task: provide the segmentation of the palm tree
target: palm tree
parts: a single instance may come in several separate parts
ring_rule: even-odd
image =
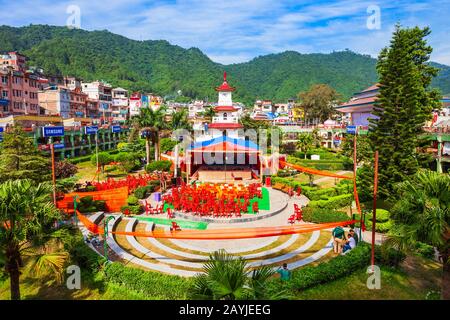
[[[214,108],[212,107],[208,107],[203,113],[203,117],[209,121],[210,122],[211,122],[213,117],[216,116],[216,112]]]
[[[173,130],[182,129],[192,130],[192,126],[188,119],[188,114],[186,109],[181,109],[183,110],[173,113],[170,125],[170,126]]]
[[[297,147],[300,151],[304,153],[304,157],[306,160],[307,156],[307,151],[312,147],[313,143],[313,137],[311,134],[307,133],[299,133],[297,137]]]
[[[393,226],[389,233],[389,238],[387,243],[401,250],[408,251],[414,250],[414,245],[419,241],[433,246],[438,250],[443,261],[442,292],[443,299],[450,299],[450,225],[450,176],[447,174],[440,174],[427,170],[421,170],[408,180],[401,183],[397,186],[396,202],[391,210],[391,218],[393,221]]]
[[[53,238],[54,230],[51,228],[54,221],[60,218],[60,213],[51,200],[52,186],[46,183],[42,183],[36,186],[29,179],[24,180],[10,180],[0,184],[0,249],[5,260],[5,269],[10,278],[11,299],[17,300],[20,299],[20,290],[19,283],[21,271],[19,270],[24,266],[23,259],[23,255],[28,255],[33,248],[39,248],[43,244],[48,242],[49,238]],[[44,252],[40,252],[41,256],[36,265],[41,271],[53,263],[55,272],[60,271],[61,262],[60,258],[46,256]]]
[[[213,252],[210,256],[209,261],[205,263],[203,269],[205,273],[196,276],[194,282],[194,286],[191,294],[193,298],[198,299],[230,300],[249,299],[261,299],[278,298],[283,297],[284,291],[272,296],[268,293],[265,285],[268,279],[272,277],[275,273],[271,267],[267,266],[263,266],[252,271],[245,260],[241,257],[237,257],[230,254],[223,250]]]
[[[142,133],[146,140],[146,152],[147,164],[151,163],[150,162],[150,143],[153,142],[155,147],[155,160],[159,160],[159,156],[160,152],[159,148],[160,132],[165,129],[168,128],[168,124],[165,119],[166,113],[166,107],[162,105],[159,109],[155,110],[151,108],[142,108],[139,115],[134,117],[133,120],[134,126]]]

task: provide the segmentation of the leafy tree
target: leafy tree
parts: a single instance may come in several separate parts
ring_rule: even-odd
[[[139,157],[136,154],[127,152],[121,152],[117,154],[116,154],[114,158],[115,162],[118,162],[120,167],[123,172],[128,173],[132,170],[137,166]]]
[[[113,157],[107,152],[99,152],[98,155],[98,164],[101,168],[103,174],[105,166],[113,162]],[[91,158],[91,162],[93,165],[97,165],[97,156],[95,153]]]
[[[334,106],[339,102],[340,96],[334,89],[329,86],[325,84],[316,84],[312,85],[308,91],[299,93],[299,97],[301,100],[301,105],[305,111],[306,118],[311,120],[314,119],[318,119],[322,123],[328,119],[336,113]]]
[[[49,239],[54,238],[54,231],[52,227],[53,222],[61,217],[58,210],[52,202],[50,197],[52,190],[51,184],[43,183],[35,186],[32,180],[10,180],[0,184],[0,243],[1,255],[5,257],[5,262],[6,272],[10,278],[11,299],[16,300],[20,299],[20,286],[19,288],[20,269],[24,266],[23,257],[24,252],[29,251],[37,247],[36,244],[42,244],[47,243]],[[43,252],[40,252],[41,256],[36,262],[36,266],[42,270],[52,264],[60,266],[62,256],[45,256]]]
[[[393,192],[395,183],[403,181],[418,170],[417,149],[420,145],[419,136],[423,130],[424,123],[431,118],[433,109],[440,109],[439,95],[437,91],[429,89],[433,77],[437,74],[438,70],[428,63],[432,50],[424,38],[430,34],[430,28],[419,29],[419,27],[403,29],[397,24],[390,46],[383,49],[379,56],[377,67],[380,78],[380,89],[373,113],[378,118],[369,120],[371,129],[369,133],[372,148],[379,151],[379,191],[381,197],[386,197]]]
[[[170,123],[170,128],[173,130],[182,129],[191,130],[192,126],[188,119],[188,114],[186,109],[181,109],[183,110],[173,113],[172,115]]]
[[[56,162],[55,165],[55,175],[57,179],[61,179],[68,178],[74,175],[78,172],[78,170],[77,166],[73,164],[69,161],[66,158],[65,160]]]
[[[173,140],[169,138],[162,138],[161,140],[161,144],[160,148],[162,153],[166,153],[173,150],[175,146],[178,142]]]
[[[388,243],[405,251],[415,251],[418,242],[422,242],[437,248],[443,260],[442,297],[447,300],[450,299],[450,176],[446,174],[441,174],[427,170],[425,171],[419,171],[407,180],[398,184],[394,198],[396,202],[391,210],[391,217],[393,224],[389,233],[389,239]]]
[[[319,148],[321,147],[322,140],[322,136],[321,136],[318,128],[314,128],[311,134],[313,139],[313,143],[314,147]]]
[[[244,130],[251,129],[256,129],[254,130],[261,129],[268,129],[270,126],[268,121],[254,120],[251,118],[249,114],[244,114],[239,120],[240,124],[242,124],[244,128]]]
[[[41,182],[50,179],[51,168],[49,158],[42,155],[33,142],[33,139],[24,132],[22,127],[18,125],[15,125],[8,131],[4,133],[4,139],[0,146],[0,182],[8,180],[13,180],[26,178],[31,179],[37,182]]]
[[[209,261],[204,264],[204,273],[196,276],[194,282],[194,286],[191,294],[193,298],[198,299],[229,300],[252,299],[273,299],[280,298],[285,294],[283,291],[274,296],[270,296],[265,285],[270,278],[276,273],[268,266],[263,266],[251,271],[246,261],[241,257],[236,257],[223,250],[214,252],[210,256]]]
[[[172,165],[172,162],[168,160],[161,160],[157,161],[154,161],[147,165],[146,167],[146,171],[149,172],[158,171],[162,171],[169,172]]]
[[[307,158],[307,154],[306,154],[309,149],[312,148],[313,144],[313,136],[310,134],[305,132],[303,133],[298,134],[297,139],[297,149],[304,153],[305,160]]]
[[[357,135],[357,163],[358,165],[364,162],[367,163],[373,163],[373,152],[369,138],[366,136]],[[341,146],[342,150],[342,154],[353,160],[354,142],[354,135],[347,135],[343,141]]]

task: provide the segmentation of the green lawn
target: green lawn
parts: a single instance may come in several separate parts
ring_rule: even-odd
[[[139,220],[153,222],[158,225],[172,225],[172,221],[175,221],[181,228],[192,229],[204,230],[207,229],[208,223],[204,222],[188,221],[184,220],[172,219],[158,218],[154,217],[136,216],[132,216],[135,218]]]

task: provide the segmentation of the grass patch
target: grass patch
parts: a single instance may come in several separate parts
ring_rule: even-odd
[[[137,220],[144,221],[152,222],[158,225],[166,225],[170,226],[172,225],[172,221],[175,221],[181,228],[192,229],[204,230],[207,229],[208,223],[200,221],[199,222],[195,221],[190,221],[174,219],[159,218],[153,217],[148,217],[134,216]]]

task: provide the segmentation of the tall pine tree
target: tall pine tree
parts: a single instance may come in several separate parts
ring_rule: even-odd
[[[403,181],[418,170],[419,166],[417,149],[420,144],[420,138],[425,122],[431,118],[433,109],[440,107],[440,93],[429,88],[432,78],[437,75],[438,70],[428,64],[432,48],[428,46],[425,37],[429,35],[431,30],[427,27],[423,29],[417,27],[404,29],[397,25],[389,46],[381,51],[378,59],[377,68],[379,76],[380,90],[373,114],[379,118],[370,120],[371,131],[369,135],[373,148],[379,151],[379,192],[382,197],[387,197],[392,193],[395,183]]]
[[[10,131],[4,133],[4,140],[0,145],[0,182],[3,182],[7,180],[26,179],[30,179],[39,182],[45,181],[51,179],[51,167],[49,158],[43,156],[34,144],[33,139],[26,134],[21,126],[16,125],[9,130]]]

